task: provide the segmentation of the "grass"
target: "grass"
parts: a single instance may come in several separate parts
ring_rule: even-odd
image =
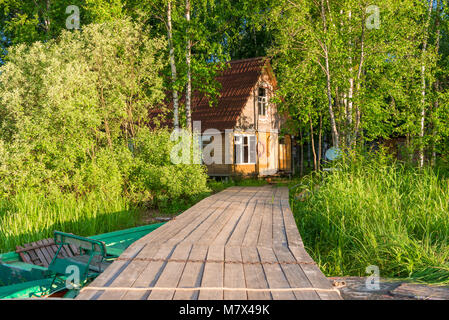
[[[54,230],[69,232],[84,236],[88,236],[138,226],[140,219],[140,213],[138,209],[132,207],[125,198],[108,198],[107,195],[92,194],[86,198],[81,199],[69,194],[50,199],[32,192],[19,192],[12,200],[0,199],[0,252],[14,251],[16,246],[42,239],[52,237]]]
[[[449,177],[429,168],[420,170],[396,164],[388,164],[381,160],[370,159],[340,166],[340,171],[308,177],[292,191],[293,196],[305,191],[308,196],[291,202],[299,230],[308,251],[327,276],[366,276],[366,267],[370,265],[378,265],[382,277],[406,278],[414,281],[432,283],[449,283]]]
[[[11,199],[0,199],[0,253],[16,250],[16,246],[52,237],[54,230],[68,232],[84,236],[89,236],[138,226],[144,224],[145,208],[132,204],[130,200],[125,197],[110,197],[106,194],[92,193],[84,198],[78,198],[70,194],[61,195],[57,197],[50,198],[31,192],[23,191],[18,193]],[[159,208],[160,213],[170,215],[179,214],[206,197],[232,186],[238,185],[243,186],[250,186],[267,184],[264,180],[246,180],[240,179],[221,182],[210,180],[208,184],[210,192],[201,193],[191,198],[173,199]]]

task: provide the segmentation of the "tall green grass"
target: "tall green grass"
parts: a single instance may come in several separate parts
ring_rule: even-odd
[[[327,276],[366,276],[365,270],[368,265],[377,265],[380,269],[381,276],[404,278],[431,283],[449,283],[449,178],[429,168],[422,170],[389,163],[381,159],[364,159],[349,163],[339,165],[338,170],[307,179],[291,195],[307,190],[308,196],[301,200],[292,200],[294,213],[300,233],[309,252]]]
[[[93,193],[83,198],[78,198],[71,193],[49,198],[34,192],[22,191],[10,199],[0,199],[0,252],[15,250],[15,246],[54,236],[52,231],[57,230],[74,233],[79,235],[88,236],[136,226],[139,222],[140,211],[132,206],[126,198],[120,197],[110,198],[107,194]]]

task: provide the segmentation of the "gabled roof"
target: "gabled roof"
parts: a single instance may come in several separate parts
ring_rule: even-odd
[[[210,106],[208,98],[204,94],[200,94],[195,91],[192,95],[192,121],[201,121],[201,128],[202,132],[212,128],[222,131],[226,129],[233,129],[236,125],[239,117],[252,93],[252,89],[256,86],[265,66],[276,87],[276,82],[268,58],[264,57],[230,61],[228,66],[216,79],[219,83],[221,88],[216,104]],[[160,109],[154,109],[149,111],[149,117],[155,121],[157,117],[163,126],[173,127],[172,119],[167,118],[167,114]],[[167,109],[173,110],[173,104],[171,101]],[[185,104],[185,97],[181,97],[180,103]],[[166,97],[171,98],[171,93],[168,93]]]
[[[202,131],[210,128],[214,128],[223,131],[226,129],[233,129],[237,123],[238,118],[246,104],[252,93],[252,90],[257,83],[263,71],[264,67],[268,62],[268,58],[262,57],[248,59],[238,60],[229,62],[230,67],[224,70],[216,79],[221,84],[220,94],[216,105],[210,106],[207,97],[195,95],[193,99],[192,121],[201,121],[201,125]]]

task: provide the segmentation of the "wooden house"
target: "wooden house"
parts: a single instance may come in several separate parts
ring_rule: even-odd
[[[253,58],[229,62],[230,66],[216,78],[221,87],[217,105],[210,107],[208,100],[204,96],[194,95],[193,100],[192,114],[193,128],[197,127],[202,134],[200,138],[200,144],[203,151],[203,161],[207,166],[209,176],[268,176],[284,172],[290,174],[292,167],[291,154],[291,136],[279,134],[286,117],[278,113],[277,105],[269,101],[278,85],[268,58]]]

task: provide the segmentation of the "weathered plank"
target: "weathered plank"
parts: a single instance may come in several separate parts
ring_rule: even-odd
[[[291,253],[288,248],[280,247],[278,248],[274,248],[274,252],[278,260],[279,261],[292,263],[292,264],[282,263],[281,266],[282,270],[286,277],[291,287],[296,288],[314,288],[310,282],[302,269],[302,265],[298,264],[293,264],[297,261]],[[318,300],[320,299],[317,293],[313,291],[294,291],[295,296],[299,300]]]
[[[226,246],[225,251],[224,280],[224,287],[229,288],[246,288],[245,274],[243,268],[241,252],[239,246],[234,247]],[[224,291],[224,300],[247,300],[247,293],[244,291]]]
[[[132,287],[135,281],[145,269],[148,265],[149,261],[137,259],[133,259],[117,276],[115,280],[108,287]],[[97,300],[121,300],[127,291],[105,291]],[[147,245],[142,250],[136,257],[140,256],[143,257],[152,257],[158,252],[159,248],[155,246]]]
[[[260,233],[258,241],[258,246],[261,247],[271,247],[273,243],[273,220],[272,213],[273,209],[271,204],[267,203],[264,203],[264,206],[262,219]]]
[[[155,261],[151,261],[144,270],[140,274],[137,278],[133,284],[131,288],[147,288],[152,287],[155,285],[167,263],[166,260],[171,257],[173,251],[173,247],[169,246],[162,246],[153,257],[147,257],[157,260]],[[151,290],[145,291],[139,291],[127,290],[126,294],[121,298],[124,300],[146,300],[151,293]]]
[[[256,202],[251,202],[253,203],[248,203],[246,208],[243,214],[238,221],[227,242],[226,245],[231,246],[241,246],[249,226],[249,222],[250,222],[255,210],[256,204]]]
[[[269,288],[262,265],[260,264],[260,260],[258,252],[256,247],[242,247],[241,250],[244,270],[247,288],[256,289],[265,289]],[[267,291],[248,291],[248,300],[268,300],[272,299],[271,293]]]
[[[246,247],[253,246],[253,247],[257,246],[257,240],[258,242],[261,227],[263,214],[265,209],[265,202],[258,200],[255,205],[254,212],[249,223],[249,225],[243,241],[241,246]]]
[[[120,257],[122,260],[115,261],[106,271],[101,274],[92,282],[90,286],[95,287],[108,287],[122,272],[131,262],[146,245],[139,245],[135,244],[129,247]],[[82,300],[94,300],[101,296],[105,291],[86,290],[81,292],[77,297],[77,299]]]
[[[224,263],[222,262],[214,262],[217,261],[224,261],[224,246],[216,245],[211,245],[208,250],[207,259],[204,269],[201,287],[209,287],[218,288],[223,287]],[[204,290],[200,291],[198,299],[201,300],[223,300],[223,290]]]
[[[267,248],[261,247],[257,249],[262,263],[267,263],[262,265],[270,288],[277,288],[275,289],[284,288],[289,288],[291,287],[282,270],[279,264],[276,264],[278,261],[274,253],[272,248]],[[295,300],[296,298],[293,292],[279,292],[273,291],[272,293],[273,299],[278,300]]]
[[[206,259],[208,251],[208,246],[204,245],[193,245],[192,249],[189,256],[189,260],[186,264],[185,268],[178,285],[179,288],[196,288],[201,286],[201,282],[203,275],[203,271],[205,263],[201,262]],[[177,291],[174,296],[175,300],[198,300],[199,290],[196,291]]]
[[[180,261],[169,261],[166,265],[158,280],[155,284],[154,287],[172,288],[176,288],[182,275],[184,269],[186,264],[186,261],[190,253],[192,246],[189,244],[185,245],[178,245],[175,249],[171,257],[171,259]],[[152,291],[148,299],[151,300],[170,300],[174,297],[175,290],[169,290],[161,291]]]

